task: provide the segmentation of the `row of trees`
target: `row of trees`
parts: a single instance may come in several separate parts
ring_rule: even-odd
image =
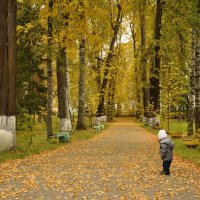
[[[60,119],[60,131],[71,131],[72,127],[70,113],[74,110],[78,110],[77,129],[85,129],[85,111],[98,116],[107,115],[110,121],[116,109],[119,116],[122,109],[129,110],[133,113],[143,114],[147,117],[160,112],[162,121],[166,119],[167,114],[171,108],[188,108],[188,133],[193,134],[193,122],[195,118],[196,129],[200,128],[200,117],[199,49],[199,12],[200,0],[193,1],[183,0],[176,2],[169,0],[128,0],[124,1],[120,0],[69,0],[65,1],[51,0],[46,1],[38,0],[3,0],[0,4],[1,9],[0,16],[0,46],[2,50],[0,56],[0,129],[15,132],[15,125],[16,107],[14,99],[16,99],[15,87],[17,87],[17,116],[23,116],[23,112],[39,116],[45,115],[47,124],[47,137],[52,136],[52,116],[54,112],[58,112]],[[17,35],[17,57],[16,54],[16,33]],[[16,15],[16,3],[18,7]],[[16,71],[16,61],[18,66]]]

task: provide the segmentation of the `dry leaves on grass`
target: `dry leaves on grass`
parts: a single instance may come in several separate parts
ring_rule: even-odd
[[[18,160],[4,163],[0,165],[0,195],[2,199],[82,199],[111,199],[127,200],[132,199],[175,199],[199,198],[200,175],[199,168],[176,157],[172,165],[172,175],[168,177],[159,175],[162,166],[158,153],[158,144],[157,139],[136,124],[130,121],[121,121],[117,123],[112,123],[110,128],[92,139],[85,142],[70,144],[53,151],[30,157],[22,160]]]

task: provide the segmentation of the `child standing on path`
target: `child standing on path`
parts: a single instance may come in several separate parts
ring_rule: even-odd
[[[158,134],[158,136],[160,144],[160,152],[161,158],[163,162],[163,171],[160,173],[166,175],[170,175],[170,166],[173,159],[173,152],[174,144],[171,140],[167,135],[166,131],[164,130],[160,130]]]

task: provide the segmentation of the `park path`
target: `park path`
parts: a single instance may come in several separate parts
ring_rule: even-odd
[[[133,119],[121,118],[111,122],[109,128],[105,130],[93,138],[83,142],[73,142],[55,150],[26,158],[7,162],[0,164],[0,199],[17,199],[22,200],[29,199],[40,200],[38,199],[53,200],[59,199],[90,200],[130,200],[139,199],[143,200],[164,199],[182,199],[189,200],[200,199],[200,168],[175,156],[171,169],[171,176],[164,176],[159,174],[162,165],[158,153],[159,147],[157,137],[153,135],[138,125]]]

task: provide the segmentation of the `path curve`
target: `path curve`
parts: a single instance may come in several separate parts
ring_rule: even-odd
[[[163,176],[158,173],[162,169],[162,164],[158,154],[159,146],[157,138],[146,130],[140,127],[133,119],[121,118],[111,122],[109,128],[91,139],[83,142],[78,142],[69,144],[55,150],[32,156],[28,158],[10,161],[0,164],[0,199],[17,199],[21,200],[28,199],[38,199],[52,200],[57,199],[96,200],[130,200],[139,199],[143,200],[170,199],[182,199],[189,200],[200,199],[200,168],[175,156],[171,169],[171,176]]]

